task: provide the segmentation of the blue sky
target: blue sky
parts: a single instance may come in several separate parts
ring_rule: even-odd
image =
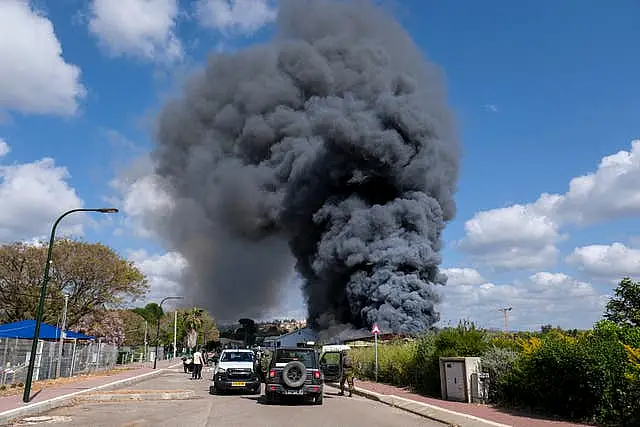
[[[640,144],[632,151],[632,140],[640,138],[640,59],[636,53],[639,2],[622,0],[609,4],[573,0],[564,2],[456,1],[398,0],[389,6],[427,56],[445,71],[451,104],[458,120],[464,154],[457,201],[458,215],[445,231],[444,267],[449,269],[450,283],[444,291],[443,324],[465,316],[491,327],[502,327],[501,306],[513,306],[512,327],[535,328],[547,322],[569,327],[588,327],[598,316],[615,280],[624,275],[640,275],[640,154]],[[134,20],[139,0],[112,2],[73,0],[8,1],[0,5],[0,39],[17,40],[12,46],[0,46],[1,62],[14,64],[0,73],[0,138],[11,150],[0,158],[0,166],[21,167],[49,157],[69,172],[65,187],[49,187],[24,169],[34,188],[8,180],[7,169],[0,169],[0,193],[5,214],[0,216],[0,240],[27,240],[43,235],[58,209],[57,200],[73,206],[72,191],[85,206],[103,206],[107,200],[124,204],[130,193],[112,186],[133,160],[145,155],[153,146],[151,130],[155,113],[191,70],[199,68],[209,52],[230,51],[267,39],[273,33],[271,9],[246,10],[238,0],[235,12],[224,15],[211,8],[207,19],[201,19],[194,1],[152,0],[153,10]],[[83,218],[85,239],[103,241],[140,264],[155,284],[151,299],[175,288],[183,264],[156,241],[135,231],[135,212],[89,224]],[[303,312],[299,296],[273,312],[299,316]],[[68,77],[72,65],[81,72],[64,90],[56,70]],[[17,196],[41,192],[49,195],[50,205]],[[559,195],[553,204],[537,202],[542,192]],[[574,189],[568,194],[571,179],[590,174],[588,179],[574,181]],[[602,158],[620,153],[598,171]],[[59,42],[63,53],[57,54],[52,40]],[[43,71],[25,72],[26,67],[38,67]],[[130,13],[113,13],[129,7]],[[58,189],[64,197],[52,197]]]

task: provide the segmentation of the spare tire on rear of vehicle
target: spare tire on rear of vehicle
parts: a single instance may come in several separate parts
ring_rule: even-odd
[[[284,382],[288,387],[295,388],[301,387],[304,383],[306,379],[306,368],[304,364],[298,361],[291,361],[284,366],[282,373],[282,377]]]

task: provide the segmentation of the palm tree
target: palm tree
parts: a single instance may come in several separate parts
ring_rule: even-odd
[[[202,326],[204,310],[200,308],[195,307],[188,310],[185,314],[184,321],[184,325],[187,337],[187,347],[192,348],[196,346],[198,335],[198,329]]]

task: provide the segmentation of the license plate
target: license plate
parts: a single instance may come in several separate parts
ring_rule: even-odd
[[[285,393],[291,395],[301,395],[303,394],[303,390],[285,390]]]
[[[232,382],[232,387],[242,387],[246,386],[246,382]]]

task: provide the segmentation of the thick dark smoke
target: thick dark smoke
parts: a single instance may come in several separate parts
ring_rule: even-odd
[[[439,272],[441,236],[445,223],[456,215],[454,197],[459,169],[459,148],[439,71],[429,63],[397,22],[368,1],[282,0],[277,35],[271,42],[234,53],[211,56],[205,69],[190,79],[181,98],[171,101],[160,114],[155,157],[158,174],[167,180],[176,207],[158,230],[172,247],[181,251],[191,265],[190,279],[185,285],[186,291],[221,318],[235,318],[246,315],[257,316],[278,305],[282,287],[294,264],[305,280],[304,288],[311,324],[320,330],[342,324],[362,329],[377,321],[383,329],[403,333],[421,332],[438,321],[436,284],[445,284],[447,278]]]

